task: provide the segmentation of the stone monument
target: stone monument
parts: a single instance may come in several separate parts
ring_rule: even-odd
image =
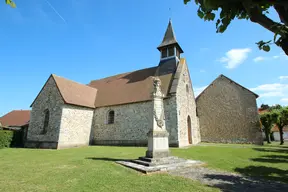
[[[164,108],[163,99],[164,96],[161,90],[161,82],[159,77],[154,77],[153,80],[152,102],[151,117],[151,128],[147,134],[148,138],[148,148],[146,152],[146,156],[137,158],[139,159],[121,161],[117,161],[117,163],[144,173],[149,173],[153,172],[166,171],[174,169],[193,166],[203,164],[202,162],[193,160],[188,160],[180,158],[174,156],[170,156],[169,143],[169,134],[166,129]]]
[[[167,157],[170,155],[169,148],[169,134],[166,129],[165,122],[164,106],[163,102],[163,98],[164,96],[161,90],[161,82],[159,78],[154,76],[153,80],[152,105],[152,113],[153,115],[152,126],[150,130],[147,135],[148,137],[148,149],[146,152],[146,157],[151,158],[156,158]]]

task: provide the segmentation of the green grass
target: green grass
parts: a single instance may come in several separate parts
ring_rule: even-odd
[[[113,162],[117,159],[123,159],[136,158],[145,154],[145,148],[123,147],[103,147],[94,146],[83,148],[60,150],[12,149],[0,149],[0,191],[8,192],[13,191],[21,192],[22,191],[36,192],[47,191],[59,191],[63,192],[67,191],[71,192],[76,191],[115,191],[119,192],[124,191],[163,191],[167,192],[172,191],[220,191],[217,189],[208,187],[194,181],[178,177],[174,177],[164,174],[143,175],[133,170],[121,166]],[[248,145],[218,145],[214,146],[197,146],[186,149],[171,149],[173,154],[181,157],[205,161],[209,167],[224,170],[236,172],[248,175],[259,175],[267,179],[278,180],[288,183],[287,177],[288,165],[288,146],[283,146],[281,149],[276,146],[270,147],[256,147]]]
[[[98,147],[94,146],[92,147],[62,150],[42,150],[20,149],[4,149],[0,150],[0,191],[6,192],[15,191],[20,192],[24,191],[31,192],[52,191],[63,192],[67,191],[71,192],[98,191],[116,192],[139,191],[157,191],[161,192],[178,191],[205,191],[219,191],[202,185],[197,182],[192,181],[178,177],[173,177],[165,174],[143,175],[133,170],[128,169],[113,162],[113,160],[118,159],[135,158],[145,154],[145,148],[105,147]]]
[[[284,182],[288,184],[288,145],[281,146],[277,143],[273,143],[271,146],[266,144],[262,147],[250,145],[221,144],[204,144],[201,146],[193,147],[187,150],[183,149],[173,149],[174,155],[184,157],[184,158],[195,159],[201,160],[207,163],[208,167],[221,170],[232,172],[240,173],[247,176],[256,176],[261,177],[265,179]]]

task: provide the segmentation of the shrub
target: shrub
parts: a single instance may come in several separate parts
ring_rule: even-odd
[[[13,137],[13,131],[10,131],[0,130],[0,148],[10,147]]]

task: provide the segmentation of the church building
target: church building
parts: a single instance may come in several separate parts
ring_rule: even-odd
[[[155,66],[153,67],[116,75],[109,77],[92,81],[87,85],[78,83],[53,74],[49,77],[39,93],[31,105],[31,110],[29,127],[27,137],[26,147],[48,148],[57,149],[91,145],[122,145],[143,146],[147,145],[147,134],[150,129],[153,116],[152,105],[153,77],[158,77],[161,81],[161,90],[164,95],[164,109],[166,129],[169,133],[169,146],[181,147],[199,143],[200,139],[199,120],[196,114],[196,104],[188,67],[185,58],[180,58],[183,51],[176,39],[170,20],[162,42],[157,48],[160,54],[160,61],[155,61]]]

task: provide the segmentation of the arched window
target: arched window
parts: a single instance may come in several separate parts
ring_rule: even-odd
[[[50,117],[49,111],[47,108],[44,112],[44,119],[43,132],[41,133],[46,134],[48,129],[49,123],[49,117],[50,119],[49,115]]]
[[[114,122],[115,113],[112,109],[110,112],[109,110],[108,117],[108,124],[113,124]]]
[[[186,86],[186,92],[189,93],[189,87],[187,83]]]

